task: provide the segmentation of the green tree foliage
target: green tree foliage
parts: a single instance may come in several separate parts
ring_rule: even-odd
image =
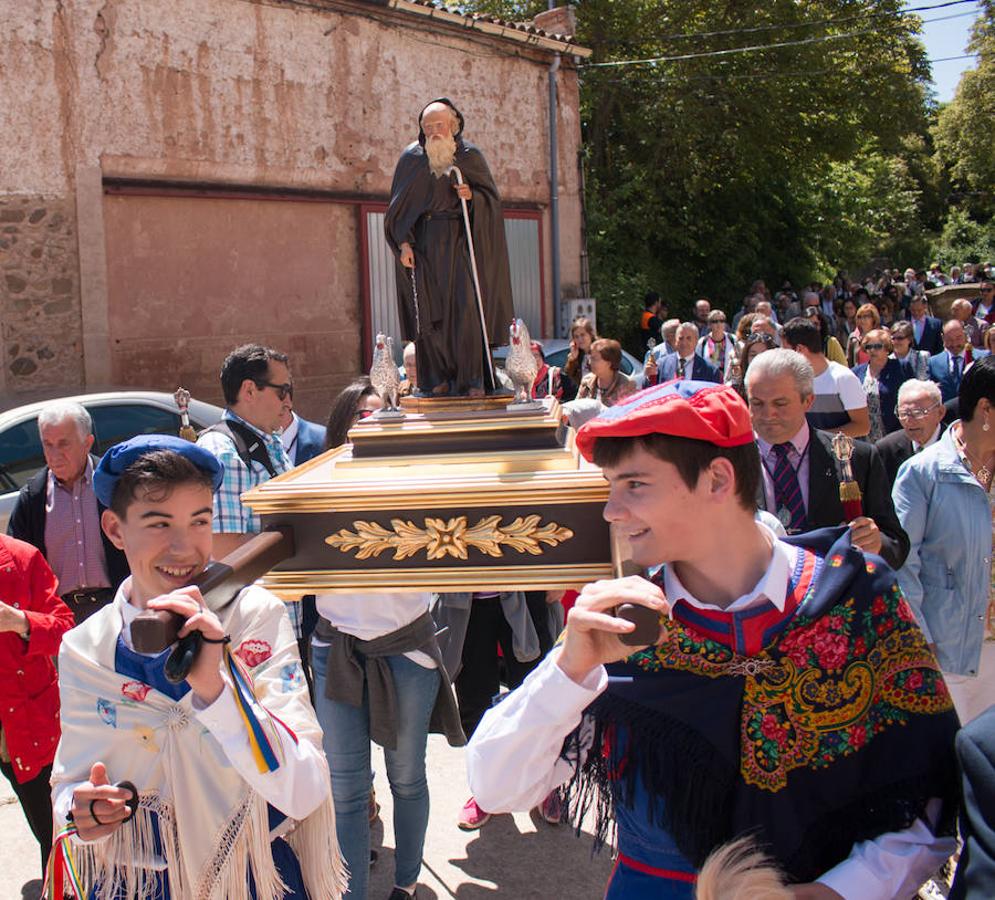
[[[643,291],[655,287],[668,298],[672,312],[687,312],[696,297],[706,296],[732,310],[758,276],[776,288],[786,278],[797,285],[840,268],[856,268],[881,252],[925,253],[924,227],[940,228],[939,177],[929,131],[928,63],[918,35],[921,20],[901,12],[900,0],[777,0],[749,6],[735,0],[577,0],[578,41],[593,50],[592,64],[665,57],[654,63],[620,66],[589,65],[581,68],[582,123],[586,158],[586,201],[591,279],[604,332],[626,338],[637,320]],[[533,16],[546,3],[484,1],[463,6],[516,19]]]
[[[995,259],[995,219],[989,219],[987,223],[978,222],[970,216],[965,208],[955,207],[951,211],[944,224],[942,232],[932,248],[931,258],[946,268],[966,262],[989,262]]]
[[[982,13],[973,29],[969,49],[978,55],[977,67],[963,74],[953,100],[940,110],[934,133],[939,162],[947,169],[952,187],[950,199],[958,208],[948,221],[939,243],[940,255],[953,254],[954,261],[961,262],[961,256],[981,253],[987,239],[991,248],[992,221],[995,214],[995,86],[995,2],[984,0]]]

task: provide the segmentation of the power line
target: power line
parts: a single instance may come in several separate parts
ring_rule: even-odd
[[[931,64],[971,58],[976,59],[981,55],[977,53],[970,53],[968,54],[926,60]]]
[[[615,67],[685,61],[702,58],[733,55],[766,50],[813,44],[846,39],[880,33],[882,29],[877,28],[832,35],[825,35],[797,40],[703,52],[699,53],[664,56],[634,60],[624,60],[589,63],[577,67],[583,69]],[[976,15],[976,11],[924,20],[924,23]],[[904,24],[895,24],[894,28],[908,27]]]
[[[682,76],[660,72],[653,76],[653,83],[668,82],[727,81],[747,79],[761,81],[789,78],[793,78],[800,81],[823,75],[853,75],[862,77],[861,73],[854,72],[841,73],[838,68],[829,69],[780,72],[702,74]],[[938,63],[955,60],[978,58],[978,54],[966,54],[962,55],[925,60],[929,63]],[[629,82],[619,78],[599,80],[599,84],[624,84]]]
[[[772,24],[706,32],[689,32],[647,37],[657,41],[669,41],[726,36],[812,27],[893,16],[891,12],[866,12],[848,16],[794,23]],[[906,8],[898,11],[903,14],[947,8],[968,3],[976,5],[980,0],[947,0],[947,2]],[[633,43],[633,39],[614,39],[602,43]]]

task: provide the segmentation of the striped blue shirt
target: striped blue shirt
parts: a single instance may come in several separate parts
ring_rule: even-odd
[[[241,494],[269,480],[270,475],[261,463],[251,460],[248,467],[237,454],[234,442],[226,435],[216,432],[207,432],[199,437],[197,443],[214,454],[224,466],[224,475],[222,483],[214,496],[212,530],[216,533],[259,533],[262,529],[261,519],[241,502]],[[223,412],[223,420],[239,422],[253,431],[263,442],[275,470],[281,474],[293,468],[282,445],[280,436],[276,434],[267,435],[227,409]]]

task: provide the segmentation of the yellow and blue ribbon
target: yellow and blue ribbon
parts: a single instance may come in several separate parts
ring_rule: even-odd
[[[234,700],[248,732],[250,746],[259,772],[264,773],[277,770],[280,764],[273,746],[262,723],[268,716],[259,704],[248,676],[243,672],[227,646],[224,647],[224,662],[233,686]]]

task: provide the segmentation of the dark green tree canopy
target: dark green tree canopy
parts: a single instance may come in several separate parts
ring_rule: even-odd
[[[624,338],[633,326],[644,290],[655,288],[669,300],[672,311],[686,311],[697,296],[705,296],[732,310],[758,276],[775,288],[786,278],[798,285],[889,255],[899,264],[921,265],[945,216],[943,163],[935,157],[931,127],[936,114],[928,88],[929,64],[920,38],[921,17],[958,11],[906,13],[898,0],[779,0],[748,6],[728,0],[577,0],[578,40],[595,52],[580,72],[591,281],[605,332]],[[983,161],[976,149],[961,151],[951,175],[968,186],[993,182],[992,140]],[[546,9],[546,2],[480,2],[463,7],[519,20]],[[936,141],[947,140],[942,113]],[[985,111],[988,123],[995,114],[991,101]],[[975,39],[991,41],[990,27]]]

